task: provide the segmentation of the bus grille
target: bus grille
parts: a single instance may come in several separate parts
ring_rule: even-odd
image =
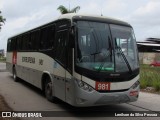
[[[112,104],[113,102],[113,104],[117,103],[121,103],[128,102],[130,100],[128,96],[126,95],[112,95],[108,96],[104,96],[100,98],[100,99],[95,102],[96,105],[103,104]]]

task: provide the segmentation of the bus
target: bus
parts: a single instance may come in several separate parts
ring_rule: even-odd
[[[7,45],[7,61],[6,65],[8,70],[13,74],[14,81],[21,79],[37,87],[42,90],[49,101],[55,101],[57,98],[73,106],[81,107],[90,106],[96,106],[112,104],[132,102],[138,99],[140,87],[139,76],[139,67],[138,52],[136,42],[136,40],[132,26],[126,22],[119,20],[101,16],[97,16],[74,14],[64,14],[57,19],[46,24],[19,34],[9,38]]]

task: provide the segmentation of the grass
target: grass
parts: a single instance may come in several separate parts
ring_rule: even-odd
[[[160,67],[151,67],[148,65],[141,65],[140,70],[140,84],[141,82],[140,86],[141,84],[141,89],[145,89],[147,87],[153,87],[156,91],[160,91]]]
[[[4,58],[0,58],[0,62],[6,62],[6,58],[2,57]]]

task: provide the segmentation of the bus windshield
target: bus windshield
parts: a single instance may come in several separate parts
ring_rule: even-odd
[[[139,67],[137,54],[138,54],[136,45],[136,41],[133,30],[132,28],[123,26],[115,25],[110,25],[112,37],[114,43],[115,55],[115,64],[116,72],[121,72],[130,70],[131,71],[137,69]]]
[[[138,67],[135,39],[132,28],[115,25],[111,25],[106,23],[95,22],[87,21],[78,21],[77,24],[77,29],[78,33],[77,37],[76,56],[76,65],[82,68],[83,68],[95,71],[104,72],[120,72],[131,71],[135,69]],[[135,64],[137,64],[137,67],[136,66]]]

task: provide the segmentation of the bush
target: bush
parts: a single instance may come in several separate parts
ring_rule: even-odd
[[[4,57],[2,58],[0,58],[0,62],[6,62],[6,58]]]
[[[156,91],[160,91],[160,67],[151,67],[147,65],[141,65],[140,70],[141,70],[140,73],[140,86],[143,90],[144,89],[147,87],[154,87]]]

